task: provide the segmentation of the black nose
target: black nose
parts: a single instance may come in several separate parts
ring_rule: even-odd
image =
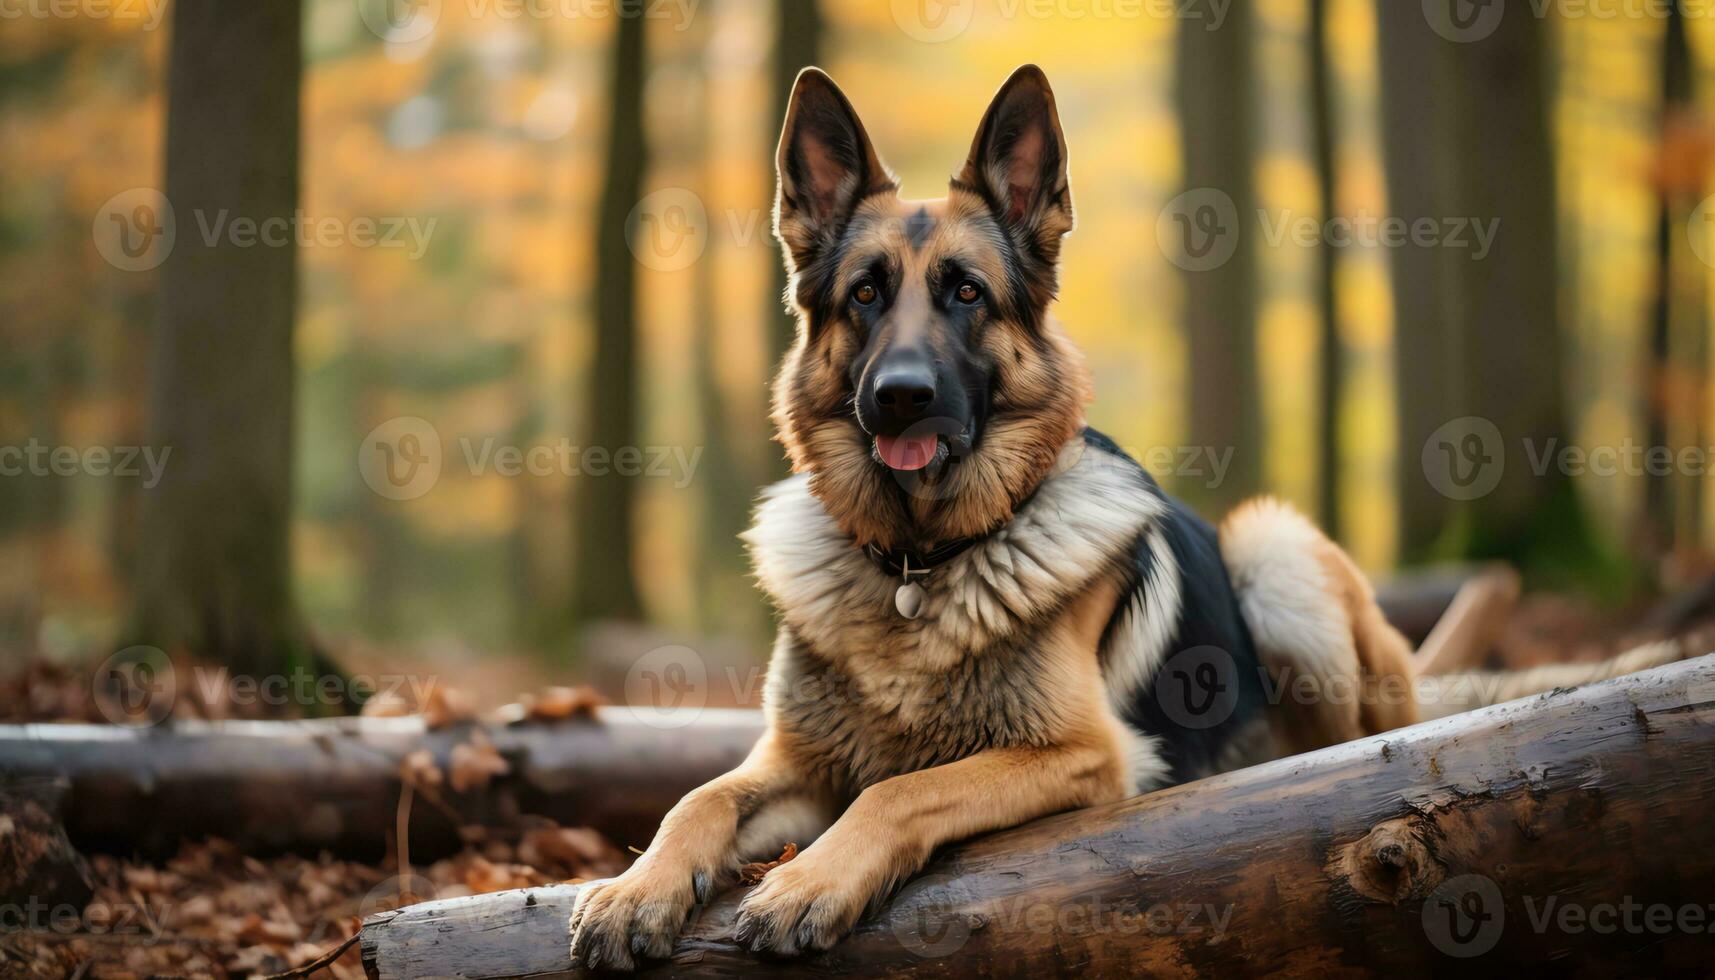
[[[878,375],[875,381],[875,396],[878,407],[885,421],[895,423],[907,423],[919,420],[925,416],[934,400],[936,392],[934,374],[926,368],[894,368]]]

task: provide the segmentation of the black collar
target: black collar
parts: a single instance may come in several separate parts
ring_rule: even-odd
[[[873,543],[864,547],[865,554],[882,570],[889,575],[906,577],[929,574],[942,565],[963,553],[983,538],[972,537],[948,542],[927,551],[903,548],[883,549]]]

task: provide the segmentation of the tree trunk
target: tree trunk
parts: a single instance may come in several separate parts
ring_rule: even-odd
[[[1708,885],[1715,867],[1715,656],[1589,686],[1543,695],[1286,759],[1102,807],[1055,816],[949,848],[831,952],[793,960],[759,960],[732,942],[731,927],[741,891],[729,892],[695,914],[672,957],[639,972],[655,976],[866,975],[1037,977],[1067,973],[1094,976],[1418,975],[1468,962],[1481,975],[1563,961],[1589,970],[1662,975],[1706,970]],[[568,972],[566,924],[576,887],[558,886],[433,902],[370,917],[360,938],[371,977],[503,977]]]
[[[139,642],[215,660],[247,673],[277,673],[310,653],[292,599],[288,542],[293,478],[295,243],[235,242],[240,229],[228,223],[292,220],[299,199],[300,0],[254,0],[239,5],[210,0],[182,0],[173,6],[164,191],[176,216],[176,247],[159,271],[160,317],[152,360],[147,445],[170,454],[160,484],[142,495],[131,636]],[[203,229],[232,231],[206,241]]]
[[[1498,17],[1475,39],[1457,43],[1440,36],[1416,6],[1380,4],[1379,9],[1390,211],[1407,222],[1432,221],[1436,241],[1393,248],[1402,546],[1404,556],[1507,560],[1538,579],[1565,580],[1591,570],[1591,555],[1600,555],[1570,479],[1551,455],[1572,436],[1562,388],[1554,166],[1550,129],[1549,26],[1541,17]],[[1478,231],[1494,236],[1485,246]]]
[[[595,345],[587,382],[586,423],[590,446],[604,448],[611,454],[638,445],[635,262],[627,237],[627,217],[641,198],[642,180],[647,167],[643,98],[646,75],[645,31],[648,20],[634,5],[623,5],[617,18],[612,52],[609,132],[604,183],[597,226],[595,293]],[[641,619],[642,607],[635,584],[632,549],[638,480],[613,472],[602,475],[586,474],[579,479],[576,497],[577,585],[573,608],[578,621]]]
[[[773,164],[776,146],[773,141],[778,136],[785,117],[788,99],[797,75],[802,68],[817,64],[820,58],[823,24],[819,0],[775,0],[776,34],[773,55],[773,110],[767,131],[771,141],[766,148],[768,183],[766,199],[772,203],[775,195]],[[771,322],[766,349],[771,374],[795,339],[797,320],[785,301],[786,282],[783,251],[770,270],[770,291],[766,308]],[[777,479],[786,475],[787,467],[783,454],[774,453],[765,480]]]
[[[1699,138],[1687,132],[1707,125],[1698,115],[1693,82],[1694,65],[1689,47],[1684,13],[1678,3],[1669,3],[1662,43],[1662,76],[1657,185],[1659,195],[1656,244],[1657,292],[1649,339],[1640,376],[1644,379],[1648,445],[1679,448],[1702,445],[1704,399],[1697,393],[1704,386],[1706,353],[1704,337],[1707,270],[1693,254],[1685,231],[1698,200],[1704,196],[1706,173],[1686,166],[1679,159],[1694,154],[1683,145]],[[1680,548],[1694,548],[1700,537],[1702,481],[1698,475],[1676,472],[1668,474],[1646,472],[1644,502],[1632,539],[1633,553],[1647,570],[1658,570],[1662,556]]]
[[[1340,423],[1343,359],[1336,289],[1337,251],[1325,235],[1317,248],[1318,263],[1316,288],[1320,327],[1318,390],[1318,522],[1332,537],[1340,538]],[[1326,222],[1335,216],[1339,207],[1335,168],[1335,100],[1327,40],[1327,0],[1310,0],[1307,21],[1313,151],[1321,218]]]
[[[1421,450],[1438,427],[1458,415],[1451,408],[1460,372],[1455,346],[1447,331],[1452,314],[1450,265],[1438,249],[1406,246],[1390,249],[1394,320],[1393,336],[1397,427],[1397,492],[1399,497],[1400,555],[1406,561],[1422,561],[1429,553],[1450,517],[1452,503],[1425,475]],[[1395,3],[1376,5],[1385,172],[1389,215],[1407,222],[1442,215],[1450,181],[1449,162],[1457,151],[1443,150],[1451,111],[1440,88],[1441,49],[1452,43],[1431,31],[1419,7]]]
[[[697,556],[701,619],[704,631],[712,635],[757,636],[765,622],[761,599],[748,576],[748,564],[738,536],[746,529],[755,484],[749,477],[756,467],[742,465],[748,457],[737,452],[732,435],[732,410],[724,390],[720,356],[718,280],[720,242],[711,234],[708,249],[694,267],[693,365],[699,414],[703,422],[701,476],[702,501],[701,538]],[[693,136],[704,179],[704,198],[711,198],[717,150],[708,123],[713,111],[711,52],[705,50],[698,53],[697,69],[701,98]],[[772,358],[780,355],[771,338],[766,349]]]
[[[1174,488],[1207,513],[1219,514],[1257,490],[1262,471],[1259,375],[1257,370],[1255,291],[1257,222],[1253,167],[1254,153],[1252,23],[1248,5],[1234,4],[1222,29],[1212,31],[1201,18],[1181,18],[1178,36],[1177,95],[1182,132],[1183,178],[1186,191],[1198,194],[1194,210],[1211,215],[1204,207],[1221,193],[1231,200],[1232,212],[1219,221],[1236,221],[1236,228],[1187,228],[1185,233],[1234,238],[1236,249],[1226,261],[1185,270],[1185,326],[1190,356],[1190,443],[1233,455],[1219,487],[1186,486]]]

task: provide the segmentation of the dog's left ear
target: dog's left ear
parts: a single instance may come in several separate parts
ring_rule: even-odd
[[[1055,99],[1044,72],[1034,64],[1017,68],[997,92],[978,129],[959,180],[985,195],[1002,223],[1026,243],[1035,245],[1043,258],[1051,263],[1057,257],[1060,238],[1072,229],[1073,220],[1064,137],[1058,117]]]

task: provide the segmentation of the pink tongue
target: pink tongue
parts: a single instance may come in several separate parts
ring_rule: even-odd
[[[922,469],[933,459],[937,446],[937,436],[933,434],[918,436],[899,436],[895,437],[880,435],[876,436],[876,446],[883,461],[892,469],[906,471]]]

